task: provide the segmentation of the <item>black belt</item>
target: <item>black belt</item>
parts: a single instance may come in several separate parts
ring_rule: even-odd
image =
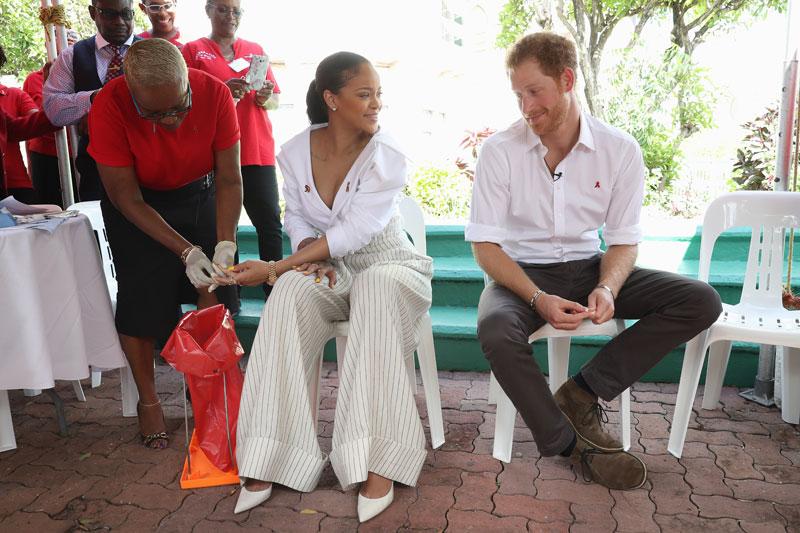
[[[176,189],[166,190],[158,190],[141,188],[142,196],[145,201],[157,201],[161,202],[178,200],[187,198],[195,195],[212,188],[214,184],[213,177],[213,172],[211,172],[188,184]]]

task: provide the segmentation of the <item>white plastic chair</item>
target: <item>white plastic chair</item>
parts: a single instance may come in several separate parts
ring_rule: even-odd
[[[416,351],[425,394],[432,449],[439,448],[444,442],[444,433],[438,377],[435,355],[431,317],[426,311],[421,328],[420,342]],[[419,253],[427,255],[425,227],[423,213],[414,200],[408,197],[404,197],[399,206],[401,216],[403,220],[403,227],[410,237],[415,247]],[[336,322],[332,338],[336,338],[337,361],[340,369],[345,352],[349,326],[349,321]],[[416,376],[413,357],[407,358],[409,380],[416,392]],[[317,414],[319,406],[319,375],[318,373],[312,397]],[[321,372],[322,360],[321,357],[318,372]]]
[[[731,227],[749,227],[753,229],[740,302],[735,305],[723,304],[722,314],[711,327],[687,343],[669,441],[668,449],[675,457],[681,457],[682,450],[706,352],[710,348],[702,409],[713,409],[717,407],[733,340],[762,344],[784,346],[782,394],[782,419],[793,424],[800,422],[800,311],[788,311],[783,308],[782,300],[785,228],[800,228],[800,194],[789,192],[746,191],[725,194],[713,201],[706,212],[703,224],[698,279],[708,282],[713,248],[720,234]]]
[[[532,343],[540,339],[547,339],[548,353],[549,388],[553,395],[568,378],[568,372],[571,337],[598,336],[614,337],[626,329],[625,322],[621,319],[613,319],[597,326],[589,320],[584,320],[576,330],[559,330],[546,323],[531,335],[527,342]],[[514,429],[517,410],[496,380],[494,374],[490,373],[488,403],[497,405],[493,449],[493,457],[507,463],[511,462]],[[630,428],[630,392],[627,388],[620,396],[620,422],[622,433],[622,443],[625,450],[629,450],[631,441]],[[485,284],[490,281],[488,276],[484,275]]]
[[[112,306],[112,313],[116,310],[117,283],[111,250],[105,228],[99,201],[89,201],[74,204],[67,209],[76,210],[85,215],[89,220],[97,241],[104,273]],[[137,417],[136,406],[138,399],[138,392],[130,369],[127,365],[120,370],[123,411],[123,417]],[[85,397],[79,381],[74,381],[73,386],[79,401],[85,401]],[[92,370],[92,388],[98,387],[101,383],[101,372]]]

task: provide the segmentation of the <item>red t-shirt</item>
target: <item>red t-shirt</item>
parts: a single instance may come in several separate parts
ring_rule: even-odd
[[[275,165],[275,149],[271,122],[267,111],[255,104],[255,91],[249,91],[237,104],[237,114],[242,135],[241,146],[241,165]],[[185,44],[182,52],[188,66],[208,72],[225,83],[232,78],[245,78],[249,70],[249,63],[253,55],[265,55],[261,45],[238,38],[233,45],[235,61],[241,57],[247,62],[245,68],[237,72],[229,65],[215,42],[207,38],[202,38]],[[273,92],[279,95],[280,91],[270,65],[266,78],[275,84]]]
[[[180,31],[176,31],[176,34],[172,38],[167,40],[180,49],[184,46],[179,40],[181,38]],[[153,37],[149,31],[145,31],[137,35],[143,39],[149,39]]]
[[[28,94],[38,107],[39,109],[43,109],[42,97],[43,79],[43,71],[40,69],[29,74],[25,80],[23,86],[23,90]],[[49,135],[41,136],[26,142],[26,150],[50,156],[57,156],[54,133]]]
[[[19,143],[12,142],[7,144],[3,162],[6,179],[7,188],[23,188],[28,189],[33,188],[32,183],[22,158]],[[22,90],[18,88],[9,88],[0,84],[0,108],[10,117],[14,118],[27,116],[31,111],[35,111],[39,108],[30,97]]]
[[[145,188],[159,190],[174,190],[195,181],[214,169],[214,153],[230,148],[239,140],[240,136],[232,99],[226,86],[210,75],[189,68],[189,81],[192,93],[192,108],[177,129],[173,131],[160,127],[140,117],[135,108],[124,75],[112,80],[96,95],[89,114],[89,127],[90,141],[88,152],[100,164],[116,167],[134,167],[139,184]]]

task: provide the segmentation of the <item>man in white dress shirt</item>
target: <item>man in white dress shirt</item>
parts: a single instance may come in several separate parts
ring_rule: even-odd
[[[624,451],[618,439],[605,431],[598,396],[608,401],[620,394],[672,350],[712,324],[721,311],[719,295],[707,284],[669,273],[634,267],[642,234],[639,221],[646,172],[640,148],[634,138],[581,111],[575,92],[577,63],[574,43],[558,35],[544,32],[523,37],[508,51],[507,70],[523,118],[485,141],[477,165],[470,219],[465,232],[478,264],[493,280],[484,290],[479,303],[478,338],[497,380],[527,423],[543,456],[563,455],[583,464],[584,476],[613,489],[639,488],[646,480],[646,467],[640,459]],[[547,322],[558,329],[573,330],[587,319],[599,324],[614,318],[639,319],[637,323],[606,344],[585,366],[553,395],[531,352],[528,336]],[[601,253],[599,231],[602,227],[607,252]]]

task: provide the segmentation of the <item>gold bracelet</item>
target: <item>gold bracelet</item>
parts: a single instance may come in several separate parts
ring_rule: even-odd
[[[272,285],[277,281],[276,262],[274,261],[269,261],[267,264],[267,284]]]

